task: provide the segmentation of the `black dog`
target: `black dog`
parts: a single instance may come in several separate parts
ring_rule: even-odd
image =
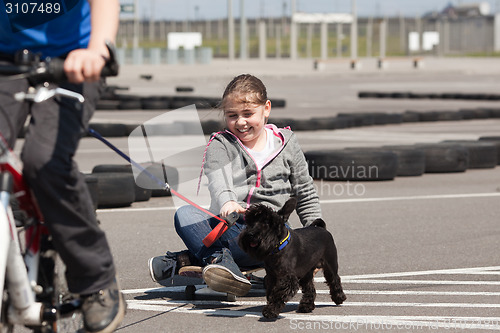
[[[289,229],[285,224],[296,205],[296,199],[290,198],[282,209],[277,212],[262,204],[252,205],[245,214],[246,229],[240,234],[239,245],[247,254],[256,259],[264,261],[266,272],[265,280],[267,304],[262,311],[263,316],[267,318],[276,318],[290,299],[297,293],[300,286],[303,293],[297,312],[311,313],[315,307],[316,292],[313,279],[315,268],[321,267],[330,290],[331,299],[338,305],[346,300],[338,273],[337,251],[332,235],[327,231],[325,222],[320,219],[315,220],[311,226],[294,230]]]

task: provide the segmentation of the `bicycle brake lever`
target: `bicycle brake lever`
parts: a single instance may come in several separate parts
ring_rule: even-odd
[[[27,92],[20,92],[15,94],[14,96],[17,101],[28,101],[38,103],[45,101],[55,96],[61,96],[77,100],[81,103],[85,101],[84,97],[80,94],[63,88],[47,89],[46,87],[41,87],[37,89],[30,88]]]

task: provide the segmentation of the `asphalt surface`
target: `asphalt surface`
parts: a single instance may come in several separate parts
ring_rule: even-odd
[[[124,208],[98,210],[98,217],[112,247],[121,285],[128,301],[128,312],[118,332],[159,332],[312,331],[376,332],[383,331],[411,332],[422,331],[442,332],[453,331],[479,332],[500,330],[500,168],[468,170],[463,173],[428,174],[418,177],[399,177],[392,181],[376,182],[316,182],[327,227],[334,236],[339,255],[339,270],[348,301],[338,307],[329,299],[326,286],[318,274],[316,309],[310,314],[296,314],[300,293],[289,303],[277,321],[266,321],[260,315],[265,302],[264,291],[257,289],[231,303],[220,295],[198,295],[194,301],[187,301],[182,286],[162,286],[151,281],[146,264],[150,257],[185,248],[173,228],[174,203],[171,198],[156,198]],[[432,92],[464,92],[499,93],[499,59],[428,59],[423,70],[412,69],[410,63],[400,61],[383,70],[376,69],[375,60],[365,60],[360,71],[349,70],[347,62],[331,62],[323,72],[313,71],[312,61],[223,62],[217,61],[210,65],[160,67],[144,66],[122,68],[120,77],[111,79],[110,83],[129,87],[128,93],[147,95],[173,95],[177,85],[189,85],[195,87],[194,95],[218,97],[232,77],[243,72],[258,74],[267,86],[270,98],[284,98],[287,102],[287,107],[273,109],[271,114],[277,117],[304,118],[330,116],[343,112],[404,112],[408,110],[428,111],[500,106],[498,102],[471,101],[358,99],[357,93],[361,90]],[[475,140],[484,135],[500,135],[500,119],[401,124],[328,131],[295,132],[304,150],[433,142],[450,139]],[[84,138],[76,157],[82,171],[89,172],[97,164],[125,163],[96,139]],[[166,111],[131,110],[127,111],[96,111],[93,122],[142,123]],[[199,110],[201,119],[219,119],[219,111]],[[128,146],[126,137],[110,140],[127,152]],[[153,74],[153,80],[140,80],[140,74]],[[295,228],[300,226],[296,215],[290,221]],[[165,144],[175,146],[175,138]]]

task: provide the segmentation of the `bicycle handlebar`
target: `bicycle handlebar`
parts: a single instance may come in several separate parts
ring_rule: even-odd
[[[0,76],[6,76],[6,79],[10,80],[17,79],[27,79],[33,84],[37,84],[47,82],[59,83],[67,80],[64,68],[64,59],[60,58],[46,58],[45,60],[41,60],[39,55],[27,50],[21,50],[14,57],[14,65],[0,65]],[[106,63],[101,72],[101,77],[115,76],[118,75],[119,65],[116,60],[116,53],[113,45],[107,42],[106,45],[110,56],[106,59]]]

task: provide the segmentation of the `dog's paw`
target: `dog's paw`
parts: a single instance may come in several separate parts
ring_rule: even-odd
[[[315,304],[313,303],[300,303],[298,307],[297,312],[302,313],[308,313],[312,312],[315,308]]]
[[[334,301],[336,305],[339,305],[343,303],[347,298],[343,291],[341,291],[336,293],[331,296],[332,300],[333,301]]]
[[[275,319],[278,317],[279,313],[273,306],[267,305],[263,307],[262,314],[265,318],[270,319]]]

